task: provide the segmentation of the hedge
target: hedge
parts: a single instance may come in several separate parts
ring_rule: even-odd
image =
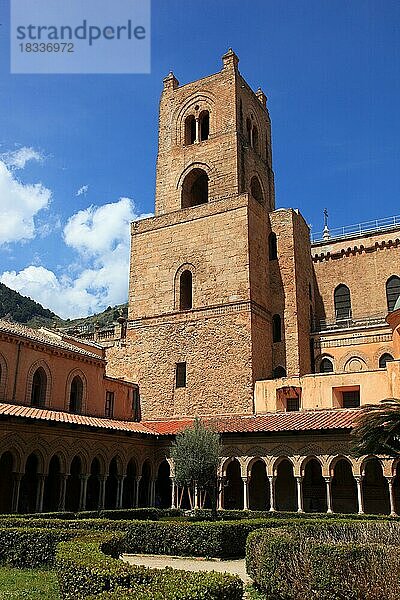
[[[52,530],[13,528],[0,529],[0,563],[11,565],[18,568],[34,568],[53,563],[55,556],[56,548],[59,542],[69,540],[77,534],[59,530]]]
[[[88,519],[132,520],[158,520],[161,518],[170,518],[179,517],[184,515],[184,511],[177,509],[141,508],[132,508],[130,509],[116,509],[92,511],[72,512],[62,512],[36,513],[21,515],[12,514],[3,516],[10,518],[16,518],[23,517],[29,519],[60,519],[65,520]]]
[[[158,570],[129,565],[104,553],[111,551],[115,556],[123,543],[123,534],[103,536],[103,541],[94,541],[90,538],[60,543],[57,548],[56,567],[60,592],[63,600],[78,600],[92,596],[96,599],[103,591],[115,591],[121,588],[127,590],[127,598],[162,598],[166,600],[241,600],[243,593],[243,584],[239,577],[231,575],[212,572],[208,573],[194,573],[169,569]],[[115,597],[121,597],[121,589]]]
[[[328,540],[322,542],[300,528],[295,528],[289,531],[284,529],[266,530],[251,533],[248,538],[246,556],[247,570],[256,585],[266,596],[279,600],[301,600],[312,598],[327,600],[397,600],[400,596],[400,584],[398,577],[400,562],[399,546],[386,543],[386,532],[381,528],[381,544]],[[358,523],[353,525],[354,538],[362,538],[361,529]]]

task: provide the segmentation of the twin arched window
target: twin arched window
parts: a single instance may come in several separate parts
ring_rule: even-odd
[[[185,145],[190,145],[198,142],[205,141],[209,139],[210,131],[210,115],[208,110],[203,110],[198,117],[194,115],[189,115],[185,120],[185,133],[184,137]]]
[[[350,319],[352,314],[351,307],[350,289],[346,285],[340,283],[336,288],[334,292],[334,298],[335,316],[337,320]]]

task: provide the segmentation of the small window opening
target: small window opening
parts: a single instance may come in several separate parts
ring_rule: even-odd
[[[360,406],[360,390],[354,390],[350,391],[343,391],[342,394],[342,404],[343,408],[356,408]]]
[[[79,376],[75,376],[71,383],[70,398],[69,409],[71,413],[76,414],[81,413],[82,409],[83,385],[81,378]]]
[[[351,307],[350,290],[346,285],[342,284],[335,289],[334,294],[334,302],[336,319],[338,320],[347,319],[351,318]]]
[[[295,412],[300,410],[300,398],[298,397],[289,397],[291,398],[287,398],[286,404],[286,408],[287,412]]]
[[[248,118],[247,117],[246,124],[246,130],[248,142],[250,147],[252,146],[252,127],[251,120]]]
[[[333,365],[332,361],[328,358],[323,358],[320,364],[320,373],[328,373],[333,372]]]
[[[209,113],[208,111],[204,111],[200,114],[199,121],[200,137],[200,141],[204,141],[209,139],[210,125],[210,120]]]
[[[396,303],[400,295],[400,278],[397,276],[391,276],[386,283],[386,287],[387,307],[389,312],[393,311]]]
[[[108,418],[113,418],[114,412],[114,392],[108,391],[106,392],[105,411],[105,417]]]
[[[272,323],[273,341],[274,343],[281,342],[282,340],[282,328],[281,319],[280,315],[277,314],[273,316]]]
[[[178,362],[180,363],[176,363],[175,387],[178,388],[185,388],[186,386],[186,362]]]
[[[287,375],[285,368],[281,366],[277,366],[273,371],[273,378],[275,379],[282,378],[286,377],[286,373]]]
[[[180,277],[180,310],[188,310],[192,309],[193,297],[193,282],[192,275],[191,271],[185,270]]]
[[[190,115],[186,118],[185,123],[185,145],[190,145],[196,142],[196,120],[194,116],[195,115]]]
[[[392,361],[394,360],[392,355],[388,353],[384,353],[379,359],[379,368],[386,368],[387,363]]]
[[[277,245],[277,238],[276,233],[272,232],[269,235],[268,241],[269,247],[269,259],[270,261],[275,260],[278,258]]]
[[[181,200],[182,208],[187,208],[207,203],[208,201],[208,177],[206,172],[201,169],[195,168],[185,177],[182,188],[182,195]]]
[[[39,367],[35,372],[33,378],[32,384],[31,399],[31,406],[41,407],[45,405],[46,394],[47,382],[47,377],[45,372],[43,368]]]
[[[252,138],[252,143],[253,147],[256,152],[259,152],[259,143],[258,130],[256,126],[253,127]]]
[[[262,189],[258,177],[254,176],[253,176],[251,180],[250,188],[250,192],[254,199],[258,201],[260,204],[264,204],[264,199]]]

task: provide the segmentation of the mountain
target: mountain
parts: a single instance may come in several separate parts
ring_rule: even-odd
[[[53,326],[54,322],[61,319],[50,310],[45,308],[40,304],[28,297],[24,296],[17,292],[0,283],[0,318],[8,318],[20,323],[23,323],[33,327],[48,326]]]

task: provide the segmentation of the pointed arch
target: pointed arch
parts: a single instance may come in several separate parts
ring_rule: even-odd
[[[394,310],[396,303],[400,296],[400,276],[394,275],[387,280],[386,285],[386,291],[387,307],[389,313]]]
[[[52,377],[50,369],[44,360],[38,360],[30,366],[27,377],[26,388],[26,404],[32,405],[32,401],[38,402],[38,406],[50,408],[51,404]]]
[[[6,400],[7,387],[8,375],[8,369],[6,360],[4,356],[0,352],[0,402],[5,402]]]
[[[76,368],[69,372],[66,383],[65,406],[66,411],[76,414],[83,414],[86,412],[87,404],[87,380],[85,375],[81,369]],[[76,387],[73,383],[77,383]]]

